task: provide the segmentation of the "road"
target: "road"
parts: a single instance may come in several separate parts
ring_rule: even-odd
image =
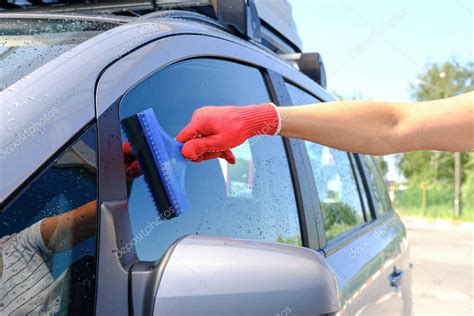
[[[445,222],[435,222],[431,223],[423,220],[405,219],[404,221],[408,231],[408,237],[410,244],[411,261],[413,265],[413,285],[412,289],[413,299],[413,315],[474,315],[474,227],[473,223],[457,225]]]

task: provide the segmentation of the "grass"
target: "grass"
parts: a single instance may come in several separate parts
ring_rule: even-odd
[[[455,219],[453,216],[453,208],[449,206],[445,205],[441,205],[437,206],[429,207],[424,210],[420,208],[406,208],[396,207],[396,210],[399,215],[406,217],[414,217],[430,219],[434,220],[437,219],[456,221],[474,222],[474,210],[470,209],[463,209],[459,218]]]

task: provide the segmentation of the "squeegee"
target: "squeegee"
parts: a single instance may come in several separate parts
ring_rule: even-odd
[[[188,209],[188,204],[185,194],[184,179],[188,161],[182,156],[181,151],[183,144],[170,137],[160,125],[152,108],[123,119],[124,128],[141,168],[147,185],[159,214],[160,217],[165,220],[174,218],[180,215]]]

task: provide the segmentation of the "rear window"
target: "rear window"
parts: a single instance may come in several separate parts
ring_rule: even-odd
[[[119,25],[119,23],[90,21],[85,21],[58,19],[28,19],[0,18],[0,74],[0,91],[2,91],[11,85],[43,65],[81,43],[107,30]]]

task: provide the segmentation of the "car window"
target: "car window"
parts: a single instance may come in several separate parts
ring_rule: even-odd
[[[188,211],[177,218],[162,222],[158,220],[157,214],[143,177],[135,179],[129,198],[129,208],[138,257],[143,260],[156,260],[177,239],[188,234],[201,234],[265,240],[265,241],[301,244],[301,235],[294,193],[287,161],[281,137],[259,136],[248,141],[233,150],[237,161],[236,165],[231,165],[220,159],[216,159],[200,163],[191,163],[186,172],[185,191],[190,207]],[[153,108],[159,122],[172,138],[188,123],[194,110],[205,105],[243,105],[269,102],[270,98],[260,70],[234,62],[216,59],[190,59],[168,66],[146,78],[125,95],[120,106],[120,115],[121,119],[149,108]]]
[[[317,144],[309,142],[305,143],[312,169],[313,175],[315,179],[324,221],[325,233],[328,240],[354,227],[364,223],[364,216],[360,198],[348,154],[344,152]]]
[[[365,161],[368,170],[368,175],[370,179],[369,184],[371,186],[372,196],[373,201],[375,210],[378,214],[382,214],[392,209],[391,203],[386,188],[380,169],[377,163],[373,157],[365,155],[360,155],[362,160]]]
[[[82,315],[92,314],[94,304],[96,203],[96,128],[92,127],[51,163],[43,173],[26,188],[10,206],[0,212],[0,309],[0,315],[40,315],[68,315],[73,312]]]
[[[329,240],[342,233],[365,222],[364,214],[356,181],[348,153],[310,142],[304,141],[309,158],[319,197],[321,210],[323,215],[325,232],[326,238]],[[301,89],[287,82],[286,85],[293,105],[299,105],[321,103],[318,99]]]

